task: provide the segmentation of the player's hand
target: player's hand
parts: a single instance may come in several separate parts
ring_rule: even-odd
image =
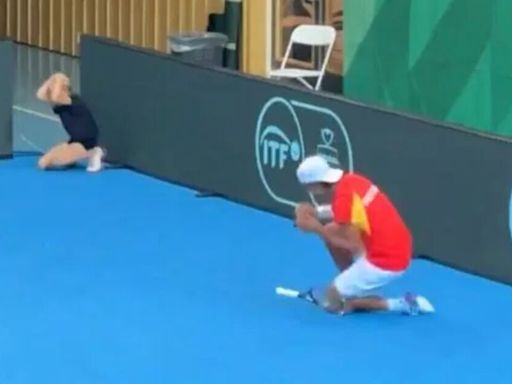
[[[308,213],[304,213],[306,214],[300,214],[296,219],[295,223],[298,228],[306,232],[315,232],[321,224],[315,215],[312,215]]]
[[[315,207],[309,203],[301,203],[296,206],[295,213],[295,225],[302,230],[307,232],[311,232],[316,228],[319,223],[317,216]]]
[[[296,206],[295,211],[295,217],[298,218],[302,216],[306,216],[307,215],[316,217],[316,210],[314,206],[312,204],[308,203],[300,203]]]

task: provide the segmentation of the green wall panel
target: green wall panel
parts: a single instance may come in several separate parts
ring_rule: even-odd
[[[382,0],[345,0],[345,47],[346,61],[344,86],[346,95],[362,101],[415,113],[432,118],[464,125],[485,131],[512,136],[512,40],[510,36],[510,18],[512,14],[512,0]]]

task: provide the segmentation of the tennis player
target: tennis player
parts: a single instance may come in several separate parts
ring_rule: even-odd
[[[87,172],[99,172],[102,168],[102,160],[104,156],[104,152],[98,145],[98,128],[94,119],[90,111],[87,106],[77,94],[72,94],[69,77],[61,73],[55,73],[47,80],[43,84],[37,92],[37,97],[41,100],[51,104],[54,112],[59,116],[64,128],[69,135],[69,142],[60,144],[52,148],[39,159],[39,167],[44,170],[49,168],[64,167],[72,165],[80,161],[88,160]]]
[[[316,234],[323,240],[335,263],[341,272],[327,289],[323,303],[325,310],[334,313],[348,313],[356,311],[390,311],[413,315],[435,311],[426,298],[409,294],[399,298],[387,299],[371,295],[373,291],[384,286],[400,277],[404,274],[411,262],[413,241],[410,231],[389,198],[374,184],[364,177],[355,173],[345,173],[339,169],[331,168],[322,156],[312,156],[304,160],[297,169],[298,180],[310,193],[331,198],[331,205],[316,207],[307,203],[301,203],[296,208],[296,226],[304,231]]]

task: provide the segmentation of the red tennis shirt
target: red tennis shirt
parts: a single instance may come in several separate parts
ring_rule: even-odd
[[[353,224],[361,230],[367,254],[368,261],[381,269],[391,271],[401,271],[407,268],[412,256],[412,235],[397,210],[387,196],[370,181],[363,176],[353,173],[348,173],[343,176],[336,186],[332,206],[335,221],[340,224]]]

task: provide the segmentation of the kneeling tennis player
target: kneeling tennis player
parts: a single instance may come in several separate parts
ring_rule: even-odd
[[[348,313],[358,311],[386,311],[399,312],[410,315],[433,312],[434,308],[425,297],[408,294],[398,298],[386,299],[373,295],[374,291],[401,277],[410,265],[413,250],[411,233],[398,211],[383,191],[364,176],[354,173],[345,173],[340,169],[332,168],[322,156],[313,156],[305,159],[297,168],[297,176],[300,183],[312,194],[330,198],[331,205],[316,207],[307,203],[301,203],[296,208],[296,226],[306,232],[317,234],[324,242],[340,272],[328,288],[322,301],[324,308],[331,313]]]
[[[69,135],[69,141],[58,145],[52,148],[39,159],[39,167],[44,170],[49,168],[69,166],[83,160],[88,160],[88,165],[87,170],[90,172],[99,172],[102,168],[102,160],[104,156],[104,151],[98,146],[98,129],[95,121],[89,109],[82,99],[76,94],[72,94],[69,77],[61,73],[55,73],[37,90],[37,97],[41,100],[51,104],[54,112],[59,116],[64,128]]]

